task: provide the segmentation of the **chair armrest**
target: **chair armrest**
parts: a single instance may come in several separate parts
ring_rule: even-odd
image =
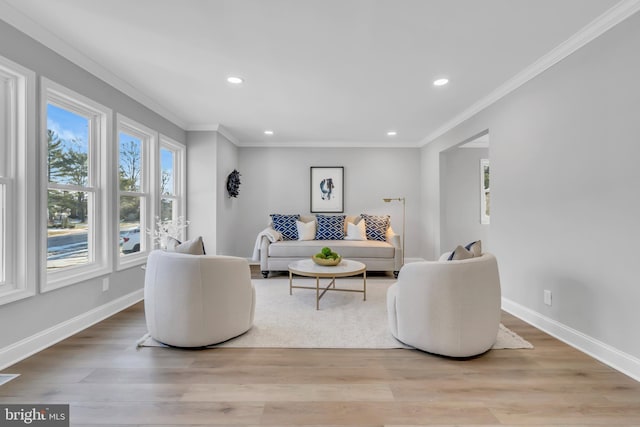
[[[260,249],[260,263],[261,271],[267,271],[268,269],[268,250],[271,243],[268,237],[263,235],[261,238]]]
[[[389,227],[386,233],[386,241],[395,247],[401,249],[402,245],[401,244],[401,237],[400,235],[395,233],[393,229]]]
[[[394,262],[395,266],[394,269],[394,273],[400,271],[403,265],[403,251],[401,239],[400,235],[395,233],[390,226],[386,234],[386,241],[390,244],[395,247],[394,256]]]

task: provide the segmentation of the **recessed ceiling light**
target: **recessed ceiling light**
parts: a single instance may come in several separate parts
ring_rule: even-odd
[[[273,135],[274,133],[274,131],[272,130],[265,130],[264,133],[266,135]]]
[[[397,135],[397,131],[388,131],[387,134],[387,136],[395,136]]]
[[[227,78],[227,81],[232,84],[237,85],[242,84],[244,80],[242,78],[235,76],[231,76]]]
[[[433,85],[436,86],[443,86],[447,84],[448,84],[449,80],[446,78],[439,78],[435,80],[434,79]]]

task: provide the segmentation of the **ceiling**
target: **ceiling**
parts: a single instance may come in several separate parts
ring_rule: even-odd
[[[224,129],[238,145],[420,146],[473,107],[486,103],[529,68],[617,4],[616,0],[103,0],[3,0],[0,17],[186,129]],[[236,88],[225,80],[232,75],[243,77],[244,83]],[[433,87],[434,78],[446,76],[451,82],[443,87]],[[386,135],[390,129],[398,132],[393,138]],[[266,128],[275,131],[271,136],[264,135]]]

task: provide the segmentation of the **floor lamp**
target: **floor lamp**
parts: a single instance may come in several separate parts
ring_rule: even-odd
[[[405,197],[400,197],[396,198],[383,198],[384,202],[388,203],[392,201],[398,201],[402,202],[403,208],[403,217],[402,238],[402,248],[403,252],[402,257],[402,265],[404,265],[405,261],[405,235],[406,213],[406,201]]]

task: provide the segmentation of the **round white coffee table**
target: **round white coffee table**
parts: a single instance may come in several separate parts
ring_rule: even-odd
[[[315,263],[310,259],[306,259],[293,262],[288,266],[290,287],[290,296],[293,288],[306,289],[316,289],[316,310],[319,310],[319,302],[322,297],[327,291],[354,292],[363,293],[363,300],[366,301],[366,264],[356,261],[344,259],[336,266],[322,266]],[[363,289],[346,289],[336,288],[335,283],[336,278],[354,276],[363,274]],[[316,287],[304,286],[293,286],[293,275],[316,278]],[[330,278],[331,280],[327,286],[322,288],[322,292],[320,292],[320,278]]]

